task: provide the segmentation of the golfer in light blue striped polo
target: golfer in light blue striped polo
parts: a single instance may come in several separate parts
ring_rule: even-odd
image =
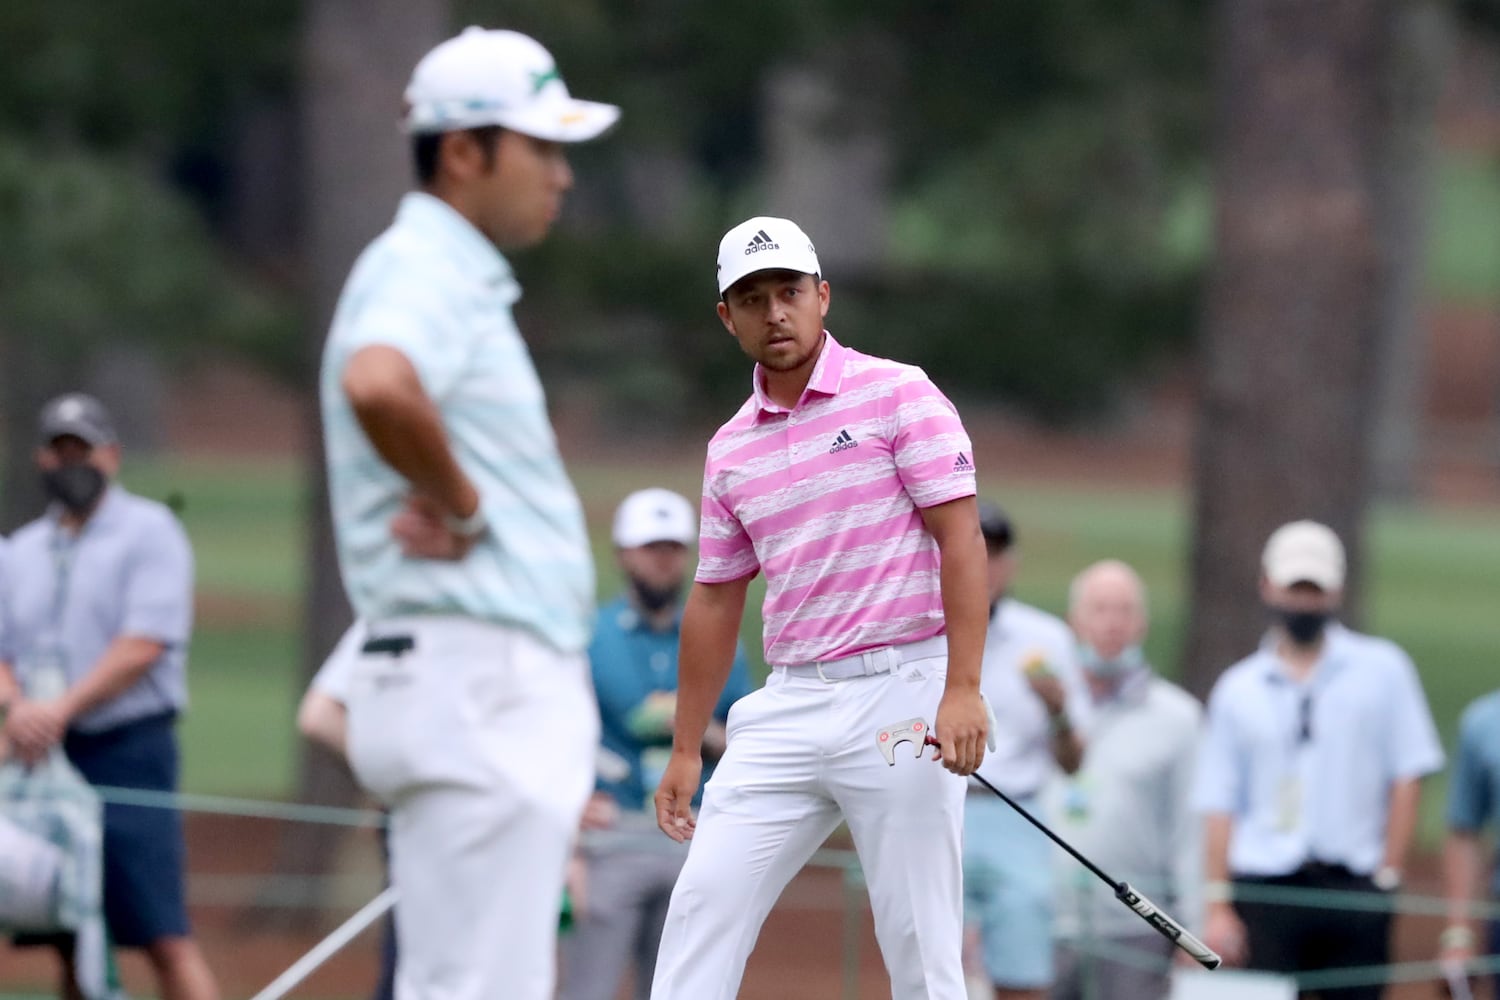
[[[324,354],[321,389],[334,526],[346,591],[370,633],[351,678],[348,707],[348,758],[361,782],[391,807],[392,881],[399,891],[397,995],[409,998],[551,998],[557,916],[568,852],[591,784],[598,725],[585,656],[593,610],[594,576],[581,505],[560,461],[538,377],[511,314],[521,291],[502,251],[532,245],[546,236],[573,181],[562,144],[596,137],[616,121],[618,108],[571,98],[547,50],[523,34],[473,28],[433,49],[417,66],[405,96],[420,189],[404,197],[393,224],[359,257],[340,299]]]

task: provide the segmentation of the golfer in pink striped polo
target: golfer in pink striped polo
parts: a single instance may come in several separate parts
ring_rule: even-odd
[[[963,1000],[961,846],[964,780],[982,761],[988,725],[978,686],[987,615],[986,552],[978,523],[972,449],[955,408],[918,368],[866,355],[838,343],[822,326],[831,298],[810,239],[789,220],[758,216],[728,231],[718,251],[719,318],[755,363],[750,398],[710,441],[703,488],[699,568],[682,620],[677,713],[672,756],[656,797],[659,824],[670,837],[693,842],[670,903],[652,990],[653,1000],[726,1000],[735,996],[760,926],[788,881],[843,819],[860,854],[894,1000]],[[728,748],[706,790],[696,823],[689,808],[700,777],[702,736],[730,667],[750,581],[765,573],[764,644],[772,674],[763,688],[736,702],[727,720]],[[890,766],[876,737],[880,728],[920,718],[941,740],[940,766],[915,758],[904,743]]]

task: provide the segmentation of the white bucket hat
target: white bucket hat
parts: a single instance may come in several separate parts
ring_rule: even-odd
[[[549,141],[576,142],[594,139],[616,123],[621,113],[618,106],[572,98],[549,52],[533,38],[515,31],[486,29],[473,26],[433,48],[416,66],[404,94],[408,108],[404,123],[409,134],[445,132],[497,124],[522,134]]]

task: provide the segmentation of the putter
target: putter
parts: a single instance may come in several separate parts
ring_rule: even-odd
[[[1141,917],[1153,928],[1185,952],[1206,969],[1217,969],[1222,963],[1221,957],[1125,881],[1117,881],[1060,837],[1028,811],[976,772],[972,776],[1086,868],[1112,888],[1118,899]],[[916,756],[920,757],[926,746],[942,747],[923,719],[918,718],[880,728],[877,732],[877,744],[889,765],[895,764],[895,746],[903,741],[915,744]],[[986,700],[991,735],[995,727],[994,715]],[[993,734],[988,746],[994,750]]]

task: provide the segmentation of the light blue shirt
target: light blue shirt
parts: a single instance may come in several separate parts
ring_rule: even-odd
[[[95,512],[76,535],[60,527],[57,508],[15,532],[8,552],[8,613],[3,648],[24,689],[44,668],[60,667],[70,687],[95,669],[108,646],[119,637],[138,637],[162,643],[163,651],[144,676],[118,696],[72,721],[72,730],[95,733],[153,715],[182,709],[187,703],[185,664],[192,623],[194,566],[190,542],[174,514],[164,506],[111,485]]]
[[[1194,804],[1200,812],[1228,814],[1233,819],[1228,862],[1232,875],[1287,875],[1310,861],[1344,865],[1356,873],[1371,874],[1382,860],[1390,788],[1394,782],[1425,776],[1443,767],[1443,754],[1417,673],[1409,657],[1391,641],[1356,633],[1334,623],[1327,631],[1323,653],[1306,683],[1291,679],[1269,643],[1227,670],[1214,687],[1209,701],[1206,733],[1194,787]]]
[[[594,571],[581,504],[562,464],[546,410],[542,387],[510,309],[522,293],[506,260],[486,238],[443,200],[415,191],[404,197],[394,222],[358,259],[342,293],[322,359],[321,394],[333,519],[344,583],[356,613],[370,622],[410,614],[456,614],[528,629],[562,652],[580,652],[587,646],[593,613]],[[404,558],[389,526],[409,493],[409,483],[382,461],[360,427],[339,384],[344,367],[355,350],[377,344],[397,348],[410,360],[438,411],[457,460],[477,488],[490,529],[464,560],[454,562]]]
[[[1044,811],[1062,837],[1115,878],[1124,880],[1172,912],[1183,925],[1194,929],[1200,925],[1202,873],[1201,818],[1193,811],[1190,800],[1194,767],[1201,733],[1202,709],[1194,697],[1144,668],[1125,678],[1112,696],[1093,702],[1087,748],[1080,768],[1074,775],[1054,774],[1044,794]],[[1057,898],[1056,933],[1069,937],[1105,936],[1124,937],[1149,932],[1097,877],[1060,850],[1053,853]]]
[[[1068,626],[1055,615],[1008,597],[998,602],[988,627],[982,663],[981,689],[996,715],[996,750],[987,753],[979,773],[1011,797],[1028,797],[1038,793],[1056,768],[1051,747],[1051,725],[1045,705],[1026,680],[1026,667],[1036,660],[1059,679],[1064,691],[1064,711],[1074,729],[1081,735],[1086,732],[1090,715],[1088,690],[1077,661],[1076,643]]]
[[[1476,835],[1495,818],[1500,802],[1500,692],[1493,692],[1471,703],[1461,716],[1458,741],[1449,788],[1447,820],[1450,829]],[[1492,875],[1492,892],[1500,896],[1500,865]]]

